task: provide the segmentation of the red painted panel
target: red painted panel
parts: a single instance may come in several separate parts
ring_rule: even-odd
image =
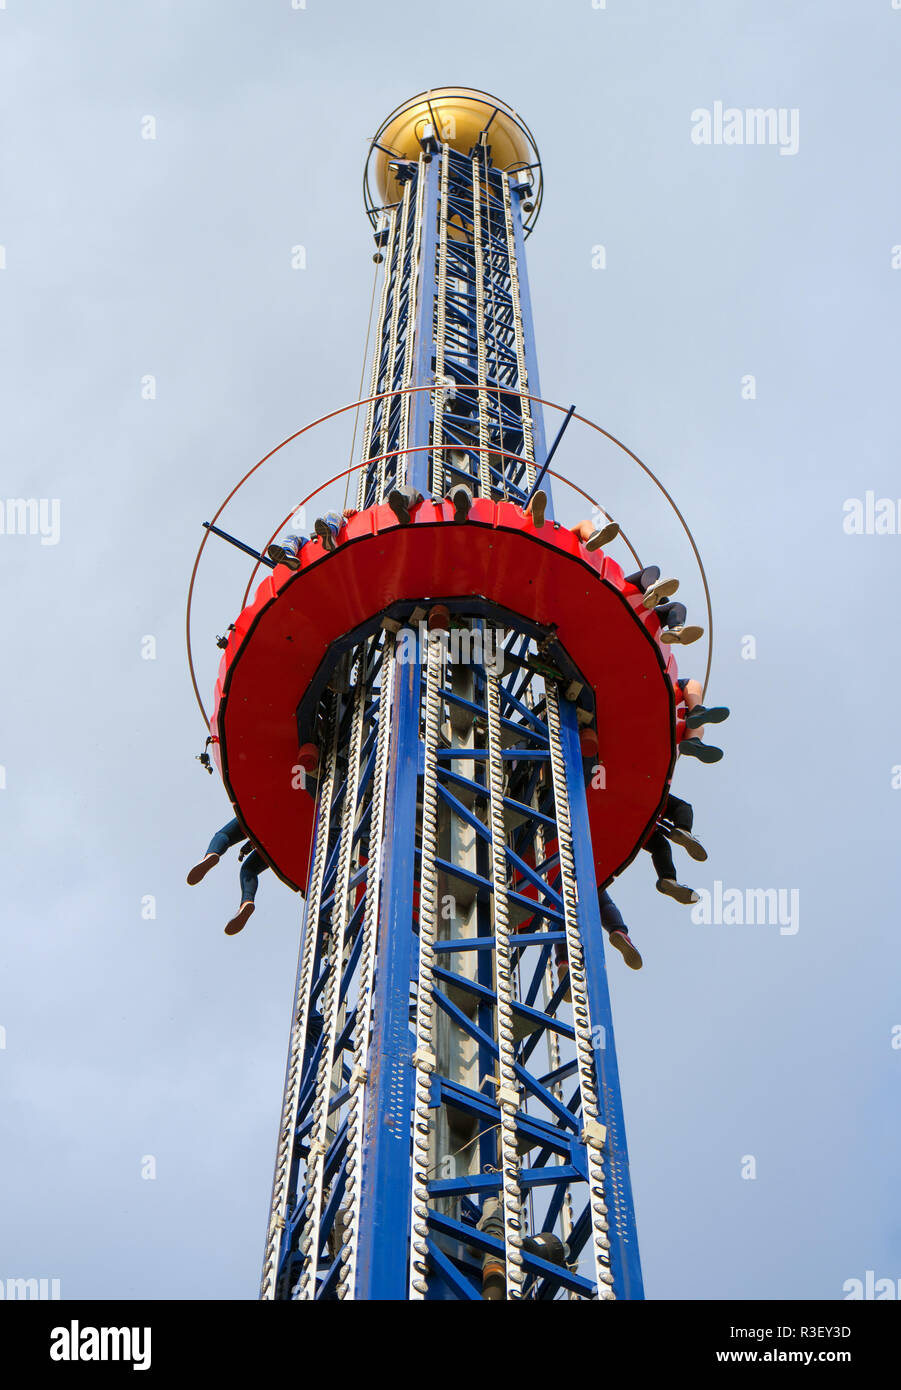
[[[587,790],[598,883],[606,881],[635,854],[665,799],[675,751],[673,701],[681,705],[674,654],[658,642],[659,622],[613,560],[585,550],[569,530],[548,523],[540,530],[513,505],[477,499],[466,524],[453,523],[451,505],[421,504],[411,526],[401,527],[386,505],[352,517],[334,554],[326,554],[317,540],[303,547],[298,573],[280,566],[261,582],[252,602],[237,619],[220,668],[212,721],[213,747],[237,815],[277,872],[293,887],[306,886],[313,828],[313,801],[308,792],[291,787],[298,751],[295,710],[330,645],[394,601],[480,595],[539,624],[556,623],[560,641],[593,688],[605,787]]]

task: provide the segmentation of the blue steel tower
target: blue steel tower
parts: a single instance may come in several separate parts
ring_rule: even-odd
[[[639,1299],[643,1294],[598,895],[652,831],[666,796],[675,754],[674,664],[615,561],[587,552],[573,532],[527,507],[547,450],[523,244],[541,204],[541,166],[529,129],[505,103],[469,89],[440,89],[415,98],[390,115],[372,142],[365,189],[381,274],[354,515],[331,546],[309,541],[296,573],[279,564],[237,621],[222,662],[212,726],[216,756],[237,815],[276,872],[306,897],[296,992],[261,1287],[262,1299]],[[389,500],[404,486],[423,495],[405,518]],[[462,512],[447,496],[461,482],[474,499]],[[314,747],[315,767],[298,778],[298,750]]]

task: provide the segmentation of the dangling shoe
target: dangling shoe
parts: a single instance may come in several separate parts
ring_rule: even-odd
[[[668,579],[659,579],[650,585],[644,592],[643,603],[646,609],[650,609],[658,605],[662,600],[670,598],[679,590],[679,580],[674,578]]]
[[[411,525],[411,509],[423,500],[421,494],[414,492],[413,497],[409,497],[405,491],[395,488],[389,493],[388,504],[398,521],[403,525]]]
[[[283,564],[293,571],[299,570],[300,566],[299,560],[282,546],[277,544],[273,544],[268,547],[267,552],[268,557],[273,560],[276,564]]]
[[[531,515],[532,520],[536,528],[540,528],[544,526],[545,522],[545,514],[547,502],[547,495],[544,491],[539,489],[532,498],[527,515]]]
[[[625,931],[615,930],[609,934],[610,944],[616,948],[622,955],[628,967],[634,970],[642,969],[642,957]]]
[[[695,757],[707,764],[717,762],[724,756],[722,749],[706,744],[701,739],[684,739],[678,746],[680,754]]]
[[[238,911],[228,923],[224,929],[225,934],[231,936],[241,932],[255,909],[254,902],[246,901],[241,903]]]
[[[209,853],[189,871],[186,881],[188,885],[193,886],[199,884],[206,875],[219,861],[221,855],[214,853]]]
[[[669,896],[681,904],[688,905],[696,903],[700,900],[699,895],[689,887],[680,884],[674,879],[659,878],[656,883],[657,890],[665,895]]]
[[[324,548],[327,552],[334,552],[336,549],[336,534],[334,529],[326,519],[320,518],[315,521],[314,529],[316,534],[322,541]]]
[[[691,858],[698,862],[706,861],[708,857],[707,851],[699,841],[688,831],[675,827],[667,833],[671,842],[685,849]]]
[[[686,728],[695,729],[707,723],[720,723],[729,717],[730,710],[726,707],[719,707],[707,708],[701,705],[695,707],[687,716],[685,722]]]
[[[619,533],[620,529],[619,524],[615,522],[609,522],[606,526],[593,533],[585,544],[586,550],[593,551],[605,546],[614,540]]]
[[[468,518],[473,499],[470,491],[466,486],[461,484],[452,489],[449,496],[454,506],[454,522],[465,522]]]
[[[704,634],[703,627],[680,624],[661,632],[660,639],[663,643],[688,645],[700,639]]]

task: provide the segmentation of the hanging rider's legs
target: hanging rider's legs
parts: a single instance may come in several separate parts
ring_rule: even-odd
[[[679,580],[674,578],[662,579],[660,568],[655,565],[648,566],[641,570],[625,577],[626,582],[641,590],[644,596],[644,606],[649,609],[654,607],[665,599],[671,598],[677,591],[679,587]]]
[[[267,556],[277,563],[283,564],[293,571],[300,569],[299,553],[311,538],[297,533],[288,536],[281,544],[274,543],[267,548]]]
[[[660,635],[660,640],[665,644],[677,644],[687,645],[696,641],[703,636],[703,627],[686,624],[687,611],[685,605],[680,602],[666,601],[653,607],[663,630]]]
[[[588,551],[593,551],[611,543],[619,533],[619,524],[608,519],[602,526],[596,528],[592,520],[584,519],[570,528],[571,532],[582,542]]]
[[[691,904],[699,901],[699,895],[690,888],[678,882],[672,853],[667,836],[658,827],[643,846],[651,855],[657,877],[656,886],[659,891],[683,904]]]
[[[599,904],[602,925],[607,932],[609,941],[622,955],[627,965],[636,971],[642,967],[642,959],[636,947],[629,937],[628,930],[619,910],[606,890],[602,889],[599,892]]]
[[[409,525],[411,521],[411,513],[423,500],[422,494],[416,489],[409,485],[402,485],[391,490],[388,497],[388,504],[394,514],[402,525]]]
[[[707,852],[692,833],[693,823],[693,808],[689,803],[670,793],[668,797],[658,826],[670,841],[685,849],[694,860],[701,862],[707,859]]]
[[[314,531],[327,551],[332,552],[336,549],[338,536],[347,515],[333,511],[327,513],[322,517],[318,518],[314,524]]]
[[[259,874],[269,866],[256,849],[252,849],[242,861],[240,871],[241,901],[238,911],[225,927],[225,934],[234,935],[241,931],[254,910]]]
[[[454,522],[463,522],[467,520],[474,500],[472,490],[465,484],[459,483],[452,486],[447,493],[447,500],[451,502],[454,508]]]
[[[247,838],[237,819],[233,819],[215,833],[210,842],[205,856],[189,871],[186,882],[191,886],[198,884],[217,863],[222,855],[231,847],[239,843]]]
[[[678,684],[683,693],[687,712],[686,719],[686,735],[679,745],[679,754],[686,754],[707,763],[719,761],[723,756],[723,751],[719,748],[704,743],[704,724],[709,723],[720,723],[729,716],[728,707],[705,708],[702,704],[702,687],[697,680],[690,678],[679,678]]]
[[[627,965],[634,970],[642,969],[642,957],[628,935],[628,930],[618,909],[607,891],[599,888],[598,896],[602,926],[607,932],[609,941],[622,955]],[[569,968],[568,955],[565,943],[558,943],[555,948],[555,958],[557,969],[558,983],[562,984],[567,979]],[[568,988],[564,998],[571,999],[571,992]]]

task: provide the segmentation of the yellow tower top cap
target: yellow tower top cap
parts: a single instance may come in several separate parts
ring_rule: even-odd
[[[367,208],[371,215],[376,205],[372,200],[373,193],[382,205],[398,202],[402,195],[402,185],[390,168],[393,160],[418,160],[423,148],[422,142],[427,136],[465,154],[483,140],[489,151],[493,166],[507,172],[531,168],[536,192],[540,192],[540,162],[536,145],[528,128],[512,107],[487,93],[474,89],[458,87],[440,87],[421,93],[396,108],[383,122],[371,144],[365,184]],[[536,195],[532,204],[536,214],[539,200]]]

